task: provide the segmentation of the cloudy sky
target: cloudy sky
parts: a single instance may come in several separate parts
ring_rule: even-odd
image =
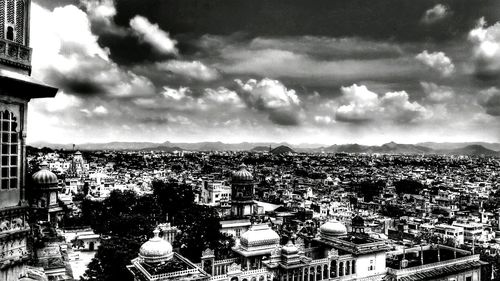
[[[418,0],[161,0],[33,0],[31,15],[31,46],[33,50],[33,77],[61,89],[55,99],[36,100],[30,103],[28,140],[67,143],[122,141],[188,142],[209,141],[237,142],[244,141],[286,141],[292,143],[348,143],[379,144],[391,141],[410,143],[425,141],[500,141],[500,1],[496,0]]]

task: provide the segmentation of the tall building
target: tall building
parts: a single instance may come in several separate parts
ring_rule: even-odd
[[[231,194],[231,215],[234,217],[248,217],[254,214],[255,209],[254,206],[254,184],[255,186],[253,175],[246,169],[246,165],[242,164],[239,169],[239,170],[233,173],[231,183],[232,187]]]
[[[54,97],[58,89],[43,84],[30,77],[31,71],[31,58],[32,50],[29,46],[29,34],[30,0],[0,0],[0,132],[0,235],[0,280],[16,280],[23,271],[25,263],[29,256],[27,248],[27,239],[30,229],[27,222],[28,205],[26,201],[25,187],[26,165],[26,155],[25,142],[27,134],[27,112],[29,101],[34,98],[41,98]]]

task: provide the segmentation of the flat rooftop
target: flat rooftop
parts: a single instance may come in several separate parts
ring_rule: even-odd
[[[386,262],[387,267],[394,269],[400,269],[400,264],[404,257],[408,262],[407,268],[430,264],[438,262],[448,261],[467,256],[470,256],[470,252],[459,249],[456,250],[456,257],[454,249],[450,247],[440,247],[439,250],[436,248],[432,248],[424,249],[422,252],[417,250],[416,248],[410,249],[404,254],[396,254],[388,255]],[[420,256],[423,255],[423,258]]]

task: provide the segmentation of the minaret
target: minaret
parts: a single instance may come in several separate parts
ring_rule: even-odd
[[[248,217],[254,214],[253,206],[254,204],[254,184],[255,186],[253,175],[245,168],[247,168],[245,164],[241,164],[239,170],[233,173],[231,185],[232,185],[231,202],[231,215],[234,217]]]
[[[29,34],[30,0],[0,0],[0,133],[1,137],[0,188],[0,223],[4,227],[0,228],[0,261],[3,265],[0,269],[0,280],[17,280],[24,270],[24,266],[30,257],[26,244],[29,231],[28,221],[28,205],[26,201],[25,187],[26,169],[26,152],[25,143],[26,137],[28,102],[34,98],[55,97],[57,89],[43,84],[30,77],[31,71],[31,58],[32,50],[29,46]]]

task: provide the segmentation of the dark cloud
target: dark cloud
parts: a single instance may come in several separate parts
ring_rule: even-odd
[[[272,110],[269,115],[269,119],[274,123],[278,125],[287,126],[298,126],[301,122],[301,118],[299,113],[295,111],[283,110]]]
[[[183,39],[179,46],[181,53],[195,53],[190,44],[186,44],[187,38],[195,38],[207,34],[222,35],[227,36],[237,34],[251,39],[257,37],[315,36],[332,38],[355,37],[367,39],[409,42],[433,40],[440,41],[456,38],[467,33],[479,17],[484,16],[488,20],[494,21],[500,16],[499,7],[495,0],[476,1],[464,0],[447,1],[425,0],[386,0],[382,1],[360,0],[316,0],[313,5],[309,0],[281,0],[277,1],[257,0],[250,1],[244,0],[167,0],[163,1],[149,0],[118,0],[116,4],[116,15],[111,17],[119,28],[129,28],[131,19],[138,15],[144,16],[177,39]],[[93,21],[93,30],[100,33],[99,43],[111,49],[111,54],[116,61],[129,64],[153,59],[146,56],[152,52],[138,46],[140,42],[127,36],[121,38],[110,32],[103,32],[102,17]],[[441,2],[454,12],[436,23],[428,26],[422,26],[421,21],[424,14]]]
[[[487,114],[494,116],[500,116],[500,90],[497,88],[491,88],[481,92],[479,99],[479,103],[485,110]]]

